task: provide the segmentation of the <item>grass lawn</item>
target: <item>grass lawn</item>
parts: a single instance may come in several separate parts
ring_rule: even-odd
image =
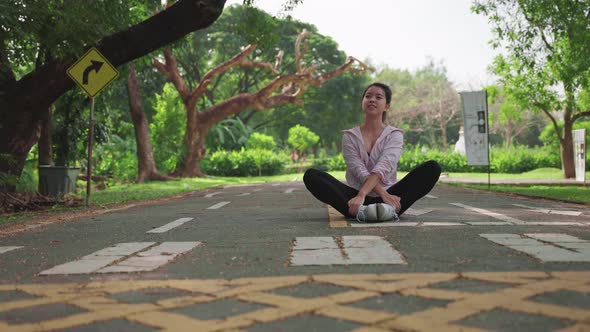
[[[586,204],[590,204],[590,188],[582,186],[542,185],[536,185],[526,186],[520,185],[516,186],[504,185],[491,185],[488,190],[488,184],[470,184],[456,183],[452,185],[491,191],[510,193],[534,197],[547,198]],[[561,169],[553,168],[542,168],[519,174],[494,173],[490,174],[490,180],[533,179],[558,180],[564,178]],[[487,180],[489,174],[485,173],[449,173],[448,176],[452,178],[465,178],[483,180]],[[590,180],[590,172],[586,172],[586,178]]]
[[[488,184],[467,184],[455,183],[454,185],[484,190],[517,194],[534,197],[546,198],[559,200],[586,204],[590,205],[590,172],[586,172],[586,177],[588,186],[574,186],[570,185],[566,186],[558,185],[536,185],[526,186],[520,185],[516,186],[504,185],[491,185],[488,190]],[[563,175],[561,169],[553,168],[543,168],[520,174],[491,173],[490,179],[495,180],[524,179],[536,179],[555,180],[562,179]],[[448,176],[454,178],[467,178],[472,179],[487,180],[489,174],[485,173],[449,173]]]
[[[104,190],[91,192],[91,206],[97,208],[108,208],[118,204],[160,198],[218,186],[274,182],[302,181],[303,173],[295,173],[275,176],[251,177],[215,177],[182,179],[164,182],[152,182],[140,184],[125,184],[113,185]],[[590,188],[582,186],[520,186],[492,185],[490,190],[540,197],[590,204]],[[491,174],[491,179],[562,179],[561,169],[540,169],[520,174]],[[0,224],[11,221],[21,220],[38,216],[42,212],[23,212],[9,215],[0,216]],[[449,173],[448,177],[457,178],[487,179],[487,173]],[[55,206],[51,211],[60,211],[83,210],[87,207],[67,208],[60,206]],[[329,173],[340,180],[345,180],[345,171],[335,171]],[[467,187],[488,190],[487,185],[465,184],[455,184]],[[85,183],[82,182],[78,194],[81,198],[85,199]],[[402,178],[408,173],[399,171],[398,178]],[[587,176],[590,180],[590,171]]]
[[[549,186],[545,185],[519,186],[497,185],[491,185],[489,190],[499,192],[511,193],[516,194],[534,197],[546,198],[572,202],[590,205],[590,188],[582,186],[561,186],[553,185]],[[487,184],[483,185],[467,184],[456,184],[460,186],[484,190],[488,190]]]
[[[489,177],[493,180],[520,179],[545,179],[556,180],[564,178],[561,169],[553,168],[540,168],[535,170],[523,173],[516,174],[500,173],[491,173]],[[487,180],[489,174],[485,173],[448,173],[449,177],[476,179]],[[586,177],[590,183],[590,172],[586,172]]]

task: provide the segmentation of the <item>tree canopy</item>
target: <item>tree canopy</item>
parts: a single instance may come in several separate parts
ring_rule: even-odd
[[[570,178],[574,176],[572,135],[571,131],[574,122],[582,117],[590,116],[590,109],[581,109],[578,99],[590,89],[590,8],[590,0],[521,0],[517,1],[505,0],[479,0],[474,2],[473,10],[488,17],[495,37],[491,44],[505,53],[497,57],[493,65],[493,69],[500,79],[500,83],[509,94],[517,99],[525,109],[540,111],[546,114],[552,122],[561,145],[564,176]],[[561,112],[564,124],[563,129],[559,128],[555,111]]]

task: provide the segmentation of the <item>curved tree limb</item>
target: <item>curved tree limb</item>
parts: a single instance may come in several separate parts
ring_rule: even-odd
[[[590,109],[589,111],[585,111],[576,113],[573,115],[572,116],[572,122],[574,122],[578,119],[582,117],[590,117]]]
[[[188,102],[191,96],[191,94],[188,87],[184,81],[178,69],[176,58],[174,57],[169,49],[165,49],[164,52],[164,56],[165,62],[163,63],[157,59],[153,59],[153,66],[161,72],[169,81],[173,83],[179,93],[181,97],[184,102]]]

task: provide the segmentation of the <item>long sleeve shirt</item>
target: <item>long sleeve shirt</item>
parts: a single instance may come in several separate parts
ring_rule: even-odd
[[[403,150],[403,132],[401,129],[387,126],[376,141],[371,150],[367,152],[360,128],[358,126],[351,129],[345,130],[343,132],[342,146],[343,156],[347,165],[346,178],[348,185],[356,189],[360,189],[365,182],[368,176],[372,174],[378,174],[381,180],[379,185],[385,189],[387,189],[397,182],[397,166]],[[374,191],[368,194],[371,196],[378,196]]]

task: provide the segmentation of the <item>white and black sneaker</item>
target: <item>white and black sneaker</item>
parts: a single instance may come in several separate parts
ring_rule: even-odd
[[[399,217],[397,213],[396,212],[395,207],[385,203],[378,203],[376,204],[377,220],[378,221],[382,222],[387,221],[399,221]]]
[[[371,204],[369,205],[364,205],[360,206],[356,217],[357,221],[362,223],[369,222],[378,222],[377,205],[375,204]]]

